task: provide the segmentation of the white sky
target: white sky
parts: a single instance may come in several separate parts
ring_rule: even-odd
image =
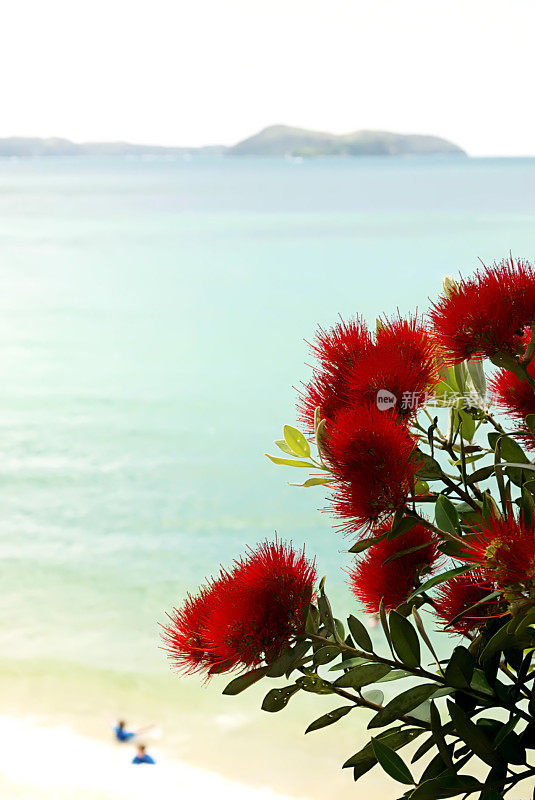
[[[535,0],[153,0],[4,0],[0,30],[0,135],[61,136],[79,141],[118,140],[175,145],[231,144],[270,124],[280,123],[345,133],[362,128],[439,134],[454,141],[473,154],[535,154],[534,68]]]

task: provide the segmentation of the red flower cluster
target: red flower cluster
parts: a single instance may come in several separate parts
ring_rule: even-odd
[[[517,420],[519,425],[516,435],[528,448],[535,449],[535,438],[527,426],[525,421],[527,414],[535,414],[535,393],[527,382],[521,380],[511,372],[505,369],[499,371],[490,382],[490,387],[503,410]],[[535,378],[535,362],[531,361],[527,368],[530,375]]]
[[[344,520],[343,527],[348,532],[354,533],[381,523],[399,509],[404,507],[411,492],[419,462],[415,453],[416,442],[391,414],[379,411],[371,407],[364,406],[339,412],[330,431],[329,451],[336,480],[333,496],[332,510]]]
[[[313,434],[315,411],[319,406],[322,418],[326,420],[326,437],[322,443],[337,479],[332,508],[345,521],[344,526],[350,533],[379,524],[406,503],[411,492],[418,463],[414,456],[416,442],[410,435],[406,424],[424,402],[427,394],[437,383],[442,362],[435,342],[422,322],[416,317],[403,318],[399,317],[379,321],[376,334],[372,336],[361,319],[346,323],[341,322],[330,331],[320,330],[312,349],[319,363],[312,380],[302,393],[299,407],[301,419],[308,433]],[[378,405],[380,397],[392,400],[391,405]]]
[[[467,541],[463,555],[465,561],[481,566],[494,581],[499,589],[525,589],[534,585],[535,575],[535,532],[532,526],[521,520],[516,520],[510,507],[506,518],[494,514],[488,521],[483,521],[475,528]]]
[[[243,559],[236,561],[231,572],[222,572],[220,577],[201,589],[196,597],[188,596],[184,604],[170,615],[170,624],[164,628],[164,640],[171,662],[183,672],[205,671],[210,675],[240,667],[248,668],[258,665],[264,659],[271,661],[303,631],[305,611],[313,598],[316,573],[314,564],[306,560],[303,552],[295,552],[290,545],[277,541],[263,543]]]
[[[352,406],[361,405],[377,406],[378,391],[385,390],[398,399],[394,407],[401,419],[412,417],[424,402],[427,394],[439,381],[439,367],[442,362],[435,344],[424,325],[415,317],[406,319],[399,317],[392,320],[381,321],[378,326],[374,345],[369,347],[355,368],[348,377],[348,396]]]
[[[524,329],[535,320],[535,269],[529,262],[511,257],[491,267],[486,267],[468,279],[462,279],[434,304],[430,316],[437,340],[455,363],[474,357],[492,357],[500,353],[517,355],[522,351]]]
[[[436,615],[444,622],[446,627],[453,631],[467,635],[473,629],[480,626],[490,618],[498,616],[500,612],[500,605],[497,599],[485,600],[494,590],[495,586],[483,568],[476,568],[469,572],[451,579],[443,583],[438,590],[433,602]]]
[[[350,585],[355,596],[369,613],[378,614],[381,599],[387,612],[405,602],[421,578],[431,571],[439,557],[436,537],[430,530],[422,525],[417,525],[406,533],[390,541],[385,538],[370,546],[350,573]],[[391,528],[389,521],[377,531],[382,533]],[[392,560],[388,560],[399,553],[403,553]]]
[[[320,328],[316,336],[316,341],[311,345],[312,352],[319,362],[319,368],[315,370],[312,380],[301,393],[298,411],[305,429],[311,436],[314,432],[315,409],[320,407],[322,417],[329,422],[333,420],[337,412],[349,404],[348,389],[348,379],[362,357],[367,351],[371,342],[370,334],[364,322],[359,317],[346,323],[342,321],[328,332]]]
[[[311,350],[319,363],[312,380],[303,390],[298,408],[301,420],[310,435],[314,430],[314,416],[316,408],[320,408],[322,418],[333,424],[338,411],[365,405],[376,406],[378,391],[390,393],[396,400],[393,407],[401,418],[413,416],[439,378],[439,370],[442,360],[434,340],[423,323],[415,317],[404,318],[396,317],[391,320],[386,319],[379,322],[374,340],[361,319],[347,323],[341,322],[330,331],[320,330]],[[404,403],[404,398],[411,401]]]

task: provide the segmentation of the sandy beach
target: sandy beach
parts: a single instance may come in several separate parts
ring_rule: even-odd
[[[213,795],[225,800],[307,800],[276,793],[267,788],[255,788],[171,759],[156,743],[149,748],[157,762],[155,767],[130,764],[134,749],[133,745],[108,744],[74,732],[65,725],[50,726],[40,723],[37,717],[20,718],[0,716],[0,738],[3,744],[0,753],[0,797],[5,799],[74,800],[136,800],[156,795],[162,800],[169,798]]]

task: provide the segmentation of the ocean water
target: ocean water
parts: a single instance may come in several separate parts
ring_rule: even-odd
[[[221,730],[235,730],[235,751],[243,753],[257,727],[276,759],[277,744],[296,736],[292,715],[257,721],[252,699],[220,699],[217,681],[205,689],[195,680],[172,677],[159,644],[159,623],[186,592],[249,545],[276,532],[314,553],[342,614],[352,603],[345,584],[346,544],[319,509],[325,503],[321,491],[290,488],[291,471],[273,466],[264,456],[285,422],[295,423],[295,387],[309,375],[307,344],[316,327],[359,311],[372,323],[381,312],[424,310],[445,276],[509,254],[535,258],[535,159],[333,159],[306,161],[201,158],[190,160],[49,159],[0,162],[0,509],[0,675],[14,710],[64,716],[96,732],[116,713],[163,719],[172,747],[197,764],[229,770],[228,753],[220,746]],[[285,765],[276,781],[249,752],[250,768],[234,764],[234,773],[284,791],[313,792],[302,766]],[[335,766],[354,750],[321,754]],[[321,750],[305,740],[302,765]],[[209,722],[230,715],[218,728]],[[213,735],[211,752],[201,745]]]

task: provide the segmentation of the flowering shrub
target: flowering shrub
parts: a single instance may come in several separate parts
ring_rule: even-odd
[[[306,733],[334,724],[358,707],[369,715],[370,742],[344,761],[357,780],[378,763],[390,777],[409,788],[401,796],[417,800],[476,795],[482,800],[500,800],[513,786],[535,775],[529,759],[535,748],[535,668],[535,466],[525,451],[535,447],[535,269],[527,262],[510,258],[458,282],[446,278],[443,295],[434,302],[428,317],[380,319],[373,333],[360,318],[319,331],[311,349],[317,363],[310,381],[300,392],[298,412],[304,431],[285,425],[284,438],[276,442],[283,456],[268,456],[276,464],[313,472],[300,487],[324,487],[329,497],[327,509],[348,541],[348,580],[356,601],[346,627],[333,613],[322,578],[317,587],[314,563],[283,541],[264,542],[206,584],[171,614],[163,635],[172,663],[181,671],[211,674],[238,671],[223,693],[234,696],[260,680],[286,679],[267,692],[261,708],[269,712],[281,711],[297,692],[331,697],[339,703],[310,724]],[[361,617],[362,609],[378,621],[385,641],[380,645],[373,641]],[[486,357],[495,368],[490,383],[501,416],[493,415],[482,361]],[[439,649],[450,654],[441,659],[428,632],[431,628],[450,635]]]

